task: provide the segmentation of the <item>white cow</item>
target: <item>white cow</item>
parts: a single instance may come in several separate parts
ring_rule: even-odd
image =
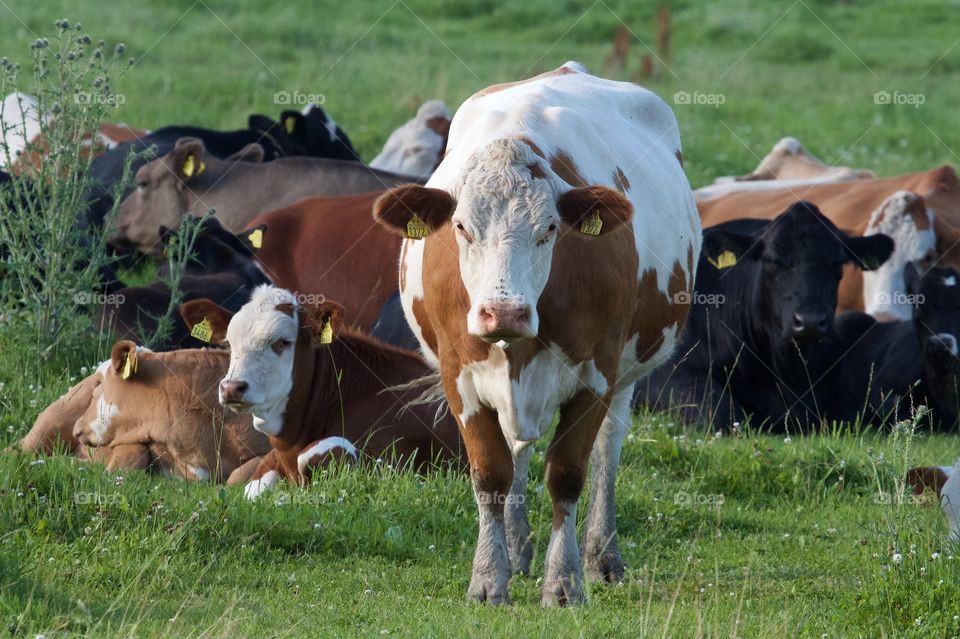
[[[490,87],[469,98],[453,117],[446,155],[424,188],[413,184],[388,191],[375,205],[375,217],[390,230],[406,234],[400,265],[401,296],[405,314],[429,361],[439,368],[447,399],[465,437],[480,524],[469,598],[494,603],[507,602],[510,573],[528,573],[532,554],[525,500],[531,445],[549,429],[559,408],[560,422],[547,456],[546,481],[553,503],[553,526],[546,558],[542,601],[549,605],[583,601],[580,558],[575,529],[577,501],[585,482],[588,458],[593,467],[590,510],[585,523],[583,562],[588,578],[618,581],[624,572],[617,544],[613,490],[622,442],[630,424],[629,405],[634,383],[670,357],[688,310],[683,302],[692,286],[702,238],[699,219],[681,162],[679,133],[674,113],[659,97],[637,85],[595,77],[573,62],[532,79]]]

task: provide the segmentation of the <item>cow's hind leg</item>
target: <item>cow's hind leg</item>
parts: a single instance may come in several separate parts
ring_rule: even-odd
[[[497,414],[489,408],[481,407],[462,424],[461,430],[468,453],[471,481],[479,513],[479,530],[471,580],[468,590],[468,598],[473,601],[500,604],[509,603],[509,583],[511,568],[507,541],[504,510],[511,486],[513,473],[511,454],[499,425]]]
[[[582,603],[584,595],[576,535],[576,521],[578,500],[585,483],[588,462],[593,442],[604,418],[606,407],[602,400],[590,391],[582,390],[560,409],[560,419],[554,438],[547,451],[546,464],[546,482],[552,498],[553,516],[551,536],[547,552],[541,604],[550,606]]]
[[[623,579],[624,567],[617,540],[614,489],[623,441],[630,427],[630,400],[633,390],[630,386],[616,390],[610,402],[610,406],[596,439],[591,456],[591,492],[589,508],[584,528],[583,561],[586,577],[592,581],[604,581],[615,583]]]

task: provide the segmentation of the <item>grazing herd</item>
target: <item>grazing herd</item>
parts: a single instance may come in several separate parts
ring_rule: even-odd
[[[254,500],[281,480],[306,487],[325,465],[387,459],[419,469],[439,465],[468,472],[478,509],[479,532],[468,595],[475,601],[506,603],[512,574],[530,574],[534,548],[525,500],[533,444],[555,429],[546,447],[545,480],[553,513],[542,584],[545,606],[582,602],[585,579],[617,583],[625,573],[617,542],[614,485],[632,409],[666,409],[686,421],[719,430],[747,422],[767,431],[809,431],[832,421],[890,424],[927,405],[930,427],[951,433],[957,430],[960,320],[960,181],[951,167],[880,179],[869,170],[827,166],[792,138],[783,138],[752,173],[693,190],[686,179],[677,120],[664,101],[636,85],[599,78],[573,61],[534,78],[483,88],[451,114],[441,101],[426,102],[367,166],[361,162],[344,131],[319,107],[282,112],[278,120],[252,114],[246,128],[226,132],[180,125],[145,131],[119,126],[101,129],[85,208],[77,213],[78,226],[103,227],[118,255],[161,255],[189,235],[179,227],[185,216],[201,217],[179,287],[179,311],[167,339],[143,347],[174,297],[161,270],[155,283],[130,288],[109,274],[101,285],[114,296],[90,320],[118,339],[108,360],[41,413],[20,446],[33,453],[61,448],[114,469],[141,467],[188,479],[244,483],[246,496]],[[29,177],[43,159],[39,109],[25,96],[14,94],[4,102],[24,123],[11,127],[0,185]],[[589,481],[589,504],[580,545],[576,528],[578,500]],[[122,189],[123,168],[133,151],[134,184]],[[114,225],[105,223],[117,192],[122,197]],[[918,468],[913,483],[942,474]]]

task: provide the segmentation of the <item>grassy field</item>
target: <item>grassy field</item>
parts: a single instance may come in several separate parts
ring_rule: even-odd
[[[896,481],[915,463],[951,463],[960,448],[955,437],[844,431],[804,437],[722,436],[648,415],[637,417],[618,482],[620,533],[628,574],[621,587],[592,587],[587,605],[573,610],[540,610],[538,582],[549,531],[549,501],[544,493],[542,446],[535,458],[530,498],[537,548],[534,577],[514,580],[512,607],[493,610],[464,602],[476,532],[476,511],[466,481],[456,476],[419,477],[403,471],[332,471],[309,490],[284,489],[260,503],[245,503],[240,490],[170,481],[137,473],[114,476],[62,457],[37,460],[9,452],[0,457],[0,631],[13,636],[501,636],[948,637],[960,635],[960,559],[955,559],[939,508],[899,497]],[[123,42],[138,63],[113,84],[125,100],[115,119],[148,128],[177,122],[239,128],[251,111],[277,115],[276,92],[319,96],[367,159],[426,98],[442,97],[451,108],[480,87],[533,74],[576,58],[600,73],[618,27],[625,23],[636,36],[627,64],[612,76],[639,80],[640,58],[654,42],[655,4],[624,1],[498,3],[487,0],[332,3],[176,0],[128,3],[8,0],[0,4],[0,55],[25,62],[28,42],[51,32],[54,18],[78,19],[93,36]],[[674,1],[670,61],[654,63],[654,75],[641,80],[673,104],[681,124],[688,175],[695,186],[725,174],[749,172],[778,138],[793,134],[829,163],[868,167],[883,175],[960,161],[956,106],[960,101],[960,16],[956,2],[754,2]],[[22,344],[43,338],[20,333],[5,312],[0,325],[0,449],[22,437],[40,409],[110,351],[107,338],[55,348],[43,362],[31,361]],[[876,104],[877,91],[912,104]],[[674,103],[679,91],[693,96],[690,104]]]

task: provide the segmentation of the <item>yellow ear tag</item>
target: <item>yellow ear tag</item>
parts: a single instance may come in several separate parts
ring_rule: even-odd
[[[414,213],[409,221],[408,221],[406,229],[406,237],[410,239],[421,239],[425,237],[429,234],[429,229],[420,217]]]
[[[260,249],[262,245],[263,229],[256,229],[248,235],[248,239],[251,245],[256,249]]]
[[[599,235],[602,229],[603,223],[599,215],[598,211],[595,210],[587,219],[583,221],[580,227],[580,231],[585,234],[593,236]]]
[[[129,353],[125,359],[124,366],[121,373],[121,379],[128,379],[137,369],[137,353],[135,351]]]
[[[205,316],[202,321],[193,326],[190,333],[191,337],[207,343],[211,342],[212,336],[212,328],[208,319]]]
[[[182,171],[186,177],[192,177],[196,174],[197,175],[201,174],[205,169],[205,165],[202,161],[196,162],[193,154],[189,154],[185,159],[182,167]]]
[[[332,343],[333,339],[333,333],[331,321],[329,317],[325,318],[323,326],[320,333],[320,344],[328,344]]]
[[[708,261],[715,267],[720,270],[734,266],[737,262],[736,255],[731,251],[728,250],[721,253],[716,259],[708,258]]]
[[[296,127],[296,118],[293,116],[288,116],[284,121],[285,129],[288,135],[292,135]]]

